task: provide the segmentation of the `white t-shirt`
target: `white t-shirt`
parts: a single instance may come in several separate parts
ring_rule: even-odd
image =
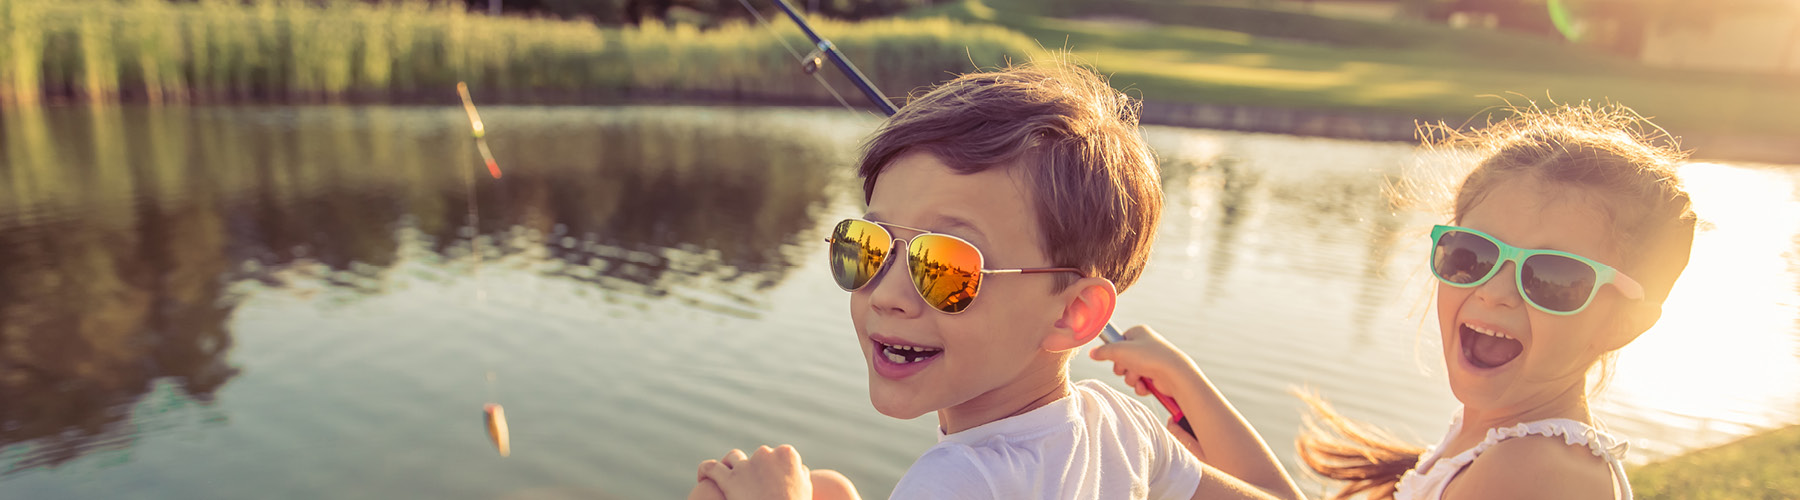
[[[1201,481],[1201,463],[1165,430],[1160,418],[1143,404],[1093,379],[1072,383],[1071,395],[1029,412],[949,435],[939,432],[939,441],[910,467],[892,492],[892,499],[1189,499]]]

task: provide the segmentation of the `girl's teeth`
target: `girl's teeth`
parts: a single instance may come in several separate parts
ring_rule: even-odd
[[[906,357],[891,350],[886,350],[882,353],[889,361],[898,364],[904,364],[909,362]]]
[[[1471,330],[1481,334],[1506,339],[1512,339],[1512,337],[1499,332],[1472,325],[1465,325]]]

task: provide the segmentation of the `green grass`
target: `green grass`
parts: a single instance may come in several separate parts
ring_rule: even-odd
[[[773,30],[738,22],[702,32],[688,25],[647,24],[637,28],[609,29],[582,22],[475,15],[452,3],[326,1],[264,0],[248,4],[225,0],[170,4],[162,0],[0,0],[0,95],[0,104],[29,104],[52,98],[99,102],[140,97],[151,101],[220,98],[332,100],[347,96],[444,91],[460,80],[482,93],[525,96],[555,92],[620,95],[702,95],[829,102],[829,93],[802,72],[781,41],[805,51],[810,45],[789,22]],[[952,74],[1030,57],[1039,51],[1027,38],[1005,28],[939,19],[891,19],[852,24],[820,20],[815,28],[833,38],[854,61],[886,61],[863,69],[892,93],[931,84]],[[825,74],[841,94],[855,91],[829,69]]]
[[[1789,499],[1800,498],[1800,426],[1790,426],[1750,437],[1714,448],[1692,452],[1666,461],[1637,468],[1629,473],[1636,498],[1647,500],[1666,499],[1711,500]]]
[[[967,0],[910,13],[921,18],[939,17],[1000,25],[1017,30],[1050,48],[1070,48],[1119,86],[1136,90],[1145,100],[1400,113],[1459,122],[1503,101],[1485,95],[1507,96],[1512,103],[1591,100],[1625,103],[1676,133],[1797,135],[1800,127],[1800,77],[1729,74],[1658,69],[1577,46],[1534,37],[1419,23],[1335,19],[1295,12],[1210,5],[1192,0],[1123,0],[1102,5],[1073,1]]]
[[[889,96],[900,96],[964,71],[1032,58],[1044,48],[1067,49],[1111,78],[1114,84],[1152,102],[1205,103],[1394,114],[1461,122],[1504,103],[1606,101],[1627,104],[1676,135],[1798,136],[1800,128],[1800,77],[1697,72],[1653,68],[1577,46],[1534,37],[1413,22],[1338,19],[1275,9],[1220,6],[1196,0],[1123,0],[1103,4],[1074,0],[965,0],[915,11],[902,18],[853,23],[814,19],[819,31],[836,42]],[[163,0],[0,0],[0,105],[56,99],[93,101],[235,98],[309,101],[441,92],[457,81],[468,81],[478,94],[532,98],[537,95],[694,96],[784,102],[832,102],[828,92],[797,68],[792,55],[764,27],[733,22],[703,32],[689,25],[648,24],[640,28],[602,28],[583,22],[477,15],[447,4],[283,0],[167,2]],[[777,19],[778,36],[800,50],[810,47],[789,22]],[[862,104],[854,89],[834,70],[822,75],[853,104]]]

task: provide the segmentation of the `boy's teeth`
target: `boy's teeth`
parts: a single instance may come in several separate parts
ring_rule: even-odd
[[[1465,324],[1466,327],[1475,332],[1490,336],[1506,339],[1511,339],[1513,338],[1502,333],[1474,325],[1470,324]]]
[[[898,364],[906,364],[929,358],[942,350],[925,347],[882,344],[882,354],[891,362]]]

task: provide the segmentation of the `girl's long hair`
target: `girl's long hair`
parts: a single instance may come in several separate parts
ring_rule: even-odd
[[[1395,495],[1398,481],[1408,471],[1415,467],[1424,448],[1406,444],[1380,429],[1362,424],[1342,416],[1328,403],[1314,394],[1302,393],[1300,397],[1308,404],[1313,413],[1305,419],[1305,429],[1297,439],[1298,455],[1307,467],[1323,477],[1346,483],[1342,490],[1325,498],[1343,499],[1364,493],[1370,499],[1391,498]]]

